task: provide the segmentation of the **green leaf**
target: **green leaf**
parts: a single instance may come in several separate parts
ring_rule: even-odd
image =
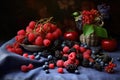
[[[99,26],[96,26],[95,28],[95,32],[97,36],[104,38],[107,38],[108,37],[107,30],[106,29]]]
[[[84,25],[83,28],[83,33],[86,37],[87,36],[94,32],[94,28],[93,25]]]

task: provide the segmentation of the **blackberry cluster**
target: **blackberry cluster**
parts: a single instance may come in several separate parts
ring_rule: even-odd
[[[76,72],[74,71],[77,70],[77,65],[73,64],[69,64],[66,66],[66,70],[71,73],[72,73]]]
[[[59,50],[56,50],[55,52],[55,56],[57,59],[61,59],[62,57],[62,55]]]

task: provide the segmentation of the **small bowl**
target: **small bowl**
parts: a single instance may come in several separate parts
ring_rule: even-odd
[[[46,48],[44,47],[46,46],[42,46],[32,45],[20,44],[23,48],[29,51],[33,51],[32,52],[36,51],[40,51]]]

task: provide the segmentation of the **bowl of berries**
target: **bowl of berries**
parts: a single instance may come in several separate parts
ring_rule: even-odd
[[[45,49],[45,48],[50,46],[54,40],[55,40],[61,36],[62,35],[62,31],[57,27],[58,26],[54,24],[50,21],[54,18],[52,17],[49,18],[41,19],[40,20],[35,22],[36,21],[31,21],[27,27],[26,26],[26,30],[22,29],[17,32],[17,37],[16,35],[15,40],[19,43],[20,43],[21,46],[25,49],[29,51],[40,51],[41,49]]]

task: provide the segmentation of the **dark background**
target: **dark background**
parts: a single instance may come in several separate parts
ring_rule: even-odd
[[[0,5],[0,41],[6,41],[10,39],[15,36],[17,31],[20,29],[25,29],[25,28],[31,20],[37,20],[41,18],[47,17],[53,15],[57,16],[61,15],[60,17],[63,16],[59,11],[60,9],[58,7],[57,0],[1,0]],[[112,35],[116,37],[120,37],[120,4],[119,0],[92,0],[90,0],[96,2],[95,3],[95,5],[102,3],[106,3],[110,5],[111,7],[110,13],[111,15],[111,21],[107,23],[111,24],[108,27],[107,25],[107,30],[111,32]],[[81,5],[81,0],[75,0],[76,4],[76,8],[73,11],[76,9],[79,9]],[[45,12],[43,8],[46,8],[47,5],[47,11],[50,13]],[[65,11],[67,12],[63,12],[67,14],[67,13],[71,11],[67,10]],[[42,15],[40,11],[41,11],[43,10],[44,13]],[[91,1],[89,0],[87,0],[89,1]],[[59,20],[59,16],[58,18]]]

